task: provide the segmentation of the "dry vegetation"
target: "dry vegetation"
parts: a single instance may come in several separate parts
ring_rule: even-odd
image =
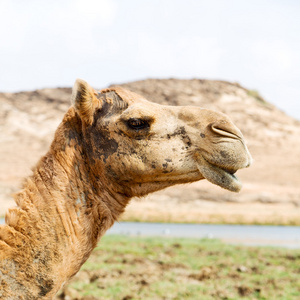
[[[60,293],[56,299],[73,300],[118,299],[122,300],[191,299],[200,300],[217,299],[266,299],[287,300],[300,299],[300,250],[294,250],[233,246],[227,245],[215,240],[155,238],[127,237],[110,235],[103,238],[99,246],[94,252],[82,269]]]

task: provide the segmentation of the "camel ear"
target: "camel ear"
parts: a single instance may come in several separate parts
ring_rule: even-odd
[[[97,93],[88,83],[81,79],[77,79],[73,87],[72,92],[71,101],[77,112],[81,118],[84,122],[90,125],[93,123],[93,116],[94,112],[97,107],[100,107],[100,101],[96,98]]]

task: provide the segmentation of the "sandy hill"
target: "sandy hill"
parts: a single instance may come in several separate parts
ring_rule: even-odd
[[[150,79],[123,84],[124,87],[144,95],[154,102],[171,105],[194,105],[221,111],[229,115],[243,133],[255,161],[251,168],[239,171],[237,175],[243,180],[244,187],[241,193],[235,194],[228,192],[205,181],[202,181],[188,185],[175,187],[153,194],[141,200],[133,200],[123,218],[129,220],[184,221],[195,222],[262,223],[300,224],[300,122],[290,117],[260,97],[257,92],[248,90],[235,83],[207,80],[186,80],[170,79],[162,80]],[[13,204],[10,194],[17,190],[23,177],[30,174],[30,169],[47,150],[56,128],[70,104],[71,88],[58,88],[56,89],[44,89],[31,92],[9,93],[0,93],[0,206],[0,214],[4,215],[4,210]]]

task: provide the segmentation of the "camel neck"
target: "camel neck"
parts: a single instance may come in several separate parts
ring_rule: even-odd
[[[106,183],[95,177],[85,156],[79,131],[74,130],[74,119],[66,117],[57,131],[53,142],[48,152],[38,163],[33,171],[33,175],[26,179],[23,190],[15,196],[17,207],[9,210],[6,216],[6,225],[0,227],[0,251],[2,243],[9,249],[6,253],[13,253],[6,256],[0,252],[0,270],[4,261],[10,261],[13,265],[15,277],[20,283],[20,278],[24,278],[24,283],[21,279],[20,293],[28,295],[27,299],[48,299],[55,294],[64,282],[77,273],[81,266],[89,256],[99,239],[114,222],[118,216],[124,209],[128,200],[106,187]],[[10,276],[7,282],[12,282],[15,280]],[[18,261],[12,259],[9,257],[17,257]],[[31,276],[37,272],[41,275]],[[16,241],[11,238],[13,236],[17,237]],[[26,265],[26,271],[23,275],[24,269]]]
[[[118,193],[113,190],[112,185],[106,182],[105,176],[101,177],[96,175],[84,151],[85,146],[82,135],[81,122],[71,109],[65,117],[63,121],[57,130],[49,151],[39,162],[34,170],[34,174],[27,182],[27,187],[34,186],[39,199],[35,202],[35,206],[41,215],[45,217],[50,216],[47,220],[53,220],[50,222],[55,222],[55,228],[61,228],[60,236],[68,237],[68,245],[71,247],[76,245],[76,249],[83,247],[78,251],[74,250],[75,253],[81,253],[84,261],[89,253],[96,245],[99,239],[114,222],[124,210],[129,199]],[[79,256],[76,260],[80,261]]]

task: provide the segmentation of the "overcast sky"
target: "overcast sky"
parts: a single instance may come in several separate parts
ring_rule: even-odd
[[[17,91],[48,87],[58,87],[72,86],[76,78],[83,78],[96,88],[101,88],[113,83],[120,83],[148,78],[197,78],[219,79],[238,82],[247,88],[258,90],[265,99],[273,103],[295,117],[300,118],[300,1],[296,0],[155,0],[46,0],[0,0],[0,91]]]

